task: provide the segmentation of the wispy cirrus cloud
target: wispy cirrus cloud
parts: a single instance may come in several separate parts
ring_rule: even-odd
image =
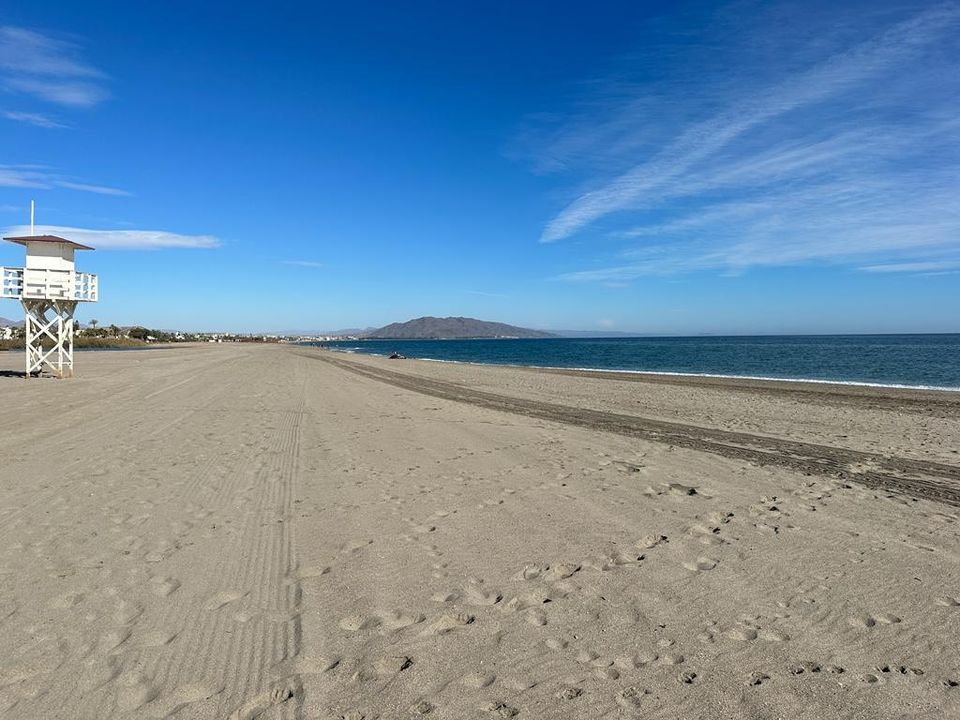
[[[956,260],[945,260],[922,262],[894,263],[882,265],[872,265],[859,268],[865,272],[880,273],[937,273],[945,271],[956,271],[960,270],[960,257]]]
[[[191,248],[207,249],[219,247],[222,243],[217,237],[210,235],[187,235],[164,231],[146,230],[103,230],[47,225],[36,225],[35,234],[48,234],[61,237],[99,249],[124,250],[152,250],[168,248],[186,249]],[[26,235],[30,233],[30,225],[18,225],[7,228],[4,234],[9,236]]]
[[[475,295],[483,297],[496,298],[504,299],[509,297],[508,295],[483,291],[473,290],[465,290],[464,292],[467,294]]]
[[[27,28],[11,26],[0,26],[0,84],[8,90],[53,104],[70,107],[91,107],[109,97],[105,87],[106,75],[83,58],[81,46],[73,40],[55,36]]]
[[[2,111],[3,117],[14,121],[49,129],[64,128],[68,126],[57,121],[42,113],[14,111]]]
[[[0,165],[0,187],[10,187],[40,189],[62,188],[104,195],[119,196],[130,196],[129,192],[124,190],[104,185],[87,183],[63,174],[42,165]]]
[[[326,267],[324,263],[318,261],[306,260],[284,260],[281,264],[310,268],[321,268]]]
[[[818,262],[864,264],[934,262],[960,254],[960,121],[954,103],[960,88],[960,55],[950,41],[960,29],[960,4],[949,2],[919,10],[888,8],[843,24],[827,13],[810,13],[802,25],[771,26],[770,17],[758,11],[758,25],[724,29],[724,37],[685,38],[679,53],[696,53],[697,41],[724,61],[703,65],[700,57],[691,60],[683,80],[598,83],[593,101],[581,101],[573,116],[540,133],[524,132],[536,172],[579,173],[583,190],[545,226],[540,240],[551,243],[586,233],[625,245],[593,267],[562,274],[566,280],[623,283],[644,275],[703,270],[738,272],[754,266]],[[758,65],[753,45],[768,42],[775,46],[766,62]],[[833,24],[843,29],[830,35]]]

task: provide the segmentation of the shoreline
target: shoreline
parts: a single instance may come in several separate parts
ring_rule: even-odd
[[[749,375],[730,375],[718,373],[700,373],[673,371],[618,369],[516,364],[444,359],[425,357],[408,357],[403,359],[458,365],[486,367],[500,367],[518,370],[529,370],[576,376],[602,377],[607,375],[620,380],[641,379],[653,382],[675,382],[713,384],[729,387],[753,387],[767,389],[784,389],[782,383],[801,389],[807,385],[816,387],[819,392],[825,389],[852,389],[904,391],[910,393],[960,394],[960,386],[915,385],[896,383],[879,383],[851,380],[835,380],[804,378],[784,378]],[[388,354],[352,350],[344,348],[314,345],[309,343],[297,343],[303,347],[308,347],[351,355],[387,358]]]

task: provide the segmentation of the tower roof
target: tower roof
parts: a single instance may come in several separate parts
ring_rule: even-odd
[[[94,250],[94,248],[57,236],[49,235],[35,235],[29,236],[4,237],[7,241],[26,246],[28,243],[35,242],[58,243],[65,244],[71,246],[75,249],[84,250]]]

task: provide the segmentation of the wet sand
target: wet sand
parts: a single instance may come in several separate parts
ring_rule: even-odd
[[[929,718],[960,714],[960,394],[555,372],[357,357],[300,347],[220,345],[78,354],[77,378],[69,381],[0,379],[0,717],[23,718],[755,718]],[[0,353],[0,371],[16,371],[23,356]]]

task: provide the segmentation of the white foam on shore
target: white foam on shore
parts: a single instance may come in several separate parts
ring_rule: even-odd
[[[486,363],[474,361],[440,359],[436,358],[421,357],[412,359],[442,363],[471,365],[487,367],[508,367],[568,371],[656,376],[726,379],[792,383],[805,383],[830,385],[909,390],[924,390],[954,392],[960,392],[960,387],[925,385],[914,385],[889,383],[874,383],[870,382],[798,378],[788,378],[747,375],[733,375],[709,373],[693,373],[670,371],[657,371],[599,368],[557,366],[523,365],[512,363]],[[369,352],[358,349],[344,349],[329,347],[331,351],[386,357],[386,353]]]

